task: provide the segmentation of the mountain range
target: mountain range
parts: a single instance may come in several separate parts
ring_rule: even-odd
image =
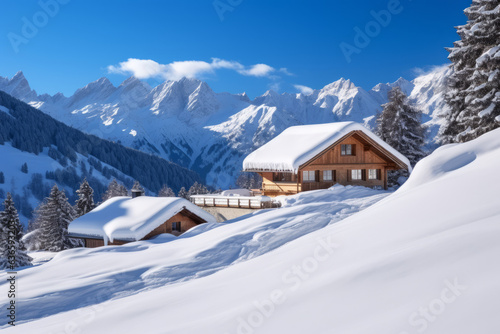
[[[100,202],[109,182],[114,178],[130,189],[134,181],[138,179],[148,192],[157,193],[163,185],[168,185],[176,192],[182,187],[189,187],[195,182],[201,182],[199,175],[176,164],[164,160],[157,156],[125,147],[119,144],[90,135],[68,126],[4,92],[0,92],[0,155],[2,159],[0,166],[0,201],[5,198],[8,191],[12,194],[22,221],[25,225],[32,216],[33,210],[49,193],[54,183],[65,190],[72,204],[76,199],[76,190],[85,177],[94,190],[94,201]]]
[[[225,188],[233,185],[241,169],[241,163],[245,156],[277,135],[289,126],[342,121],[357,121],[370,128],[374,127],[376,114],[382,110],[381,105],[387,102],[387,93],[392,87],[399,86],[423,113],[423,121],[427,126],[427,146],[430,151],[435,147],[435,138],[447,109],[443,98],[450,69],[446,66],[441,66],[410,81],[401,78],[392,83],[380,83],[370,90],[366,90],[343,78],[307,94],[279,94],[272,90],[252,100],[245,94],[215,93],[206,82],[195,79],[183,78],[177,81],[166,81],[153,88],[146,83],[133,77],[127,79],[116,88],[105,76],[79,89],[71,96],[67,97],[60,93],[53,95],[44,94],[39,95],[33,90],[21,71],[10,79],[0,77],[0,89],[74,128],[163,158],[198,172],[208,185]]]

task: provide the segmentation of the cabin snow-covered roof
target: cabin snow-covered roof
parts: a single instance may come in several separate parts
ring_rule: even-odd
[[[406,165],[411,172],[411,166],[408,159],[361,124],[354,122],[339,122],[335,123],[295,126],[289,127],[273,139],[250,154],[243,160],[243,171],[273,171],[292,172],[297,173],[300,166],[306,163],[351,132],[356,131],[361,131],[389,153]]]
[[[216,220],[212,215],[185,199],[173,197],[156,197],[142,196],[134,198],[121,196],[109,199],[95,209],[71,222],[68,229],[69,235],[84,237],[96,236],[112,242],[114,239],[123,240],[140,240],[153,230],[178,213],[186,209],[195,215],[207,222],[216,222]]]

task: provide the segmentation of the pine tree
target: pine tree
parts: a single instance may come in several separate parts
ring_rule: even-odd
[[[6,269],[13,270],[18,267],[31,265],[32,258],[28,256],[26,249],[21,239],[23,235],[23,230],[19,218],[18,213],[14,205],[11,194],[7,192],[7,196],[4,202],[4,211],[0,213],[0,269]]]
[[[188,194],[185,188],[186,187],[182,187],[179,192],[177,197],[188,199],[189,199]]]
[[[174,192],[171,188],[166,185],[164,185],[160,190],[158,193],[158,197],[176,197]]]
[[[424,143],[424,128],[421,123],[421,112],[417,109],[411,106],[406,96],[399,87],[395,87],[388,93],[389,102],[383,105],[383,111],[377,116],[377,135],[383,140],[409,159],[411,165],[414,166],[419,160],[425,156],[422,148]],[[401,184],[399,177],[408,177],[408,171],[401,170],[388,173],[388,184],[391,186]]]
[[[76,217],[79,217],[89,212],[95,208],[93,196],[93,190],[85,178],[81,184],[80,183],[80,188],[76,192],[79,197],[75,205]]]
[[[60,251],[71,247],[73,243],[67,237],[69,224],[74,218],[76,213],[73,208],[69,203],[63,190],[60,191],[56,185],[54,185],[48,198],[45,199],[36,211],[36,222],[40,227],[40,242],[42,249],[49,251]]]
[[[28,172],[28,167],[27,163],[24,163],[21,167],[21,172],[27,174]]]
[[[448,81],[448,91],[445,96],[445,100],[450,108],[450,112],[446,117],[446,123],[439,134],[441,143],[463,142],[473,139],[500,126],[500,16],[498,10],[500,0],[473,0],[472,5],[464,11],[468,18],[468,22],[464,25],[457,27],[457,32],[462,39],[454,43],[454,47],[446,49],[451,53],[448,58],[452,61],[453,72]]]
[[[3,172],[0,172],[0,184],[4,184],[5,182],[5,177]]]
[[[124,185],[118,183],[116,179],[113,179],[108,186],[107,190],[106,191],[103,195],[103,201],[105,201],[113,197],[122,196],[128,196],[128,191]]]
[[[421,112],[410,104],[406,96],[399,87],[394,87],[389,93],[389,102],[383,105],[383,111],[378,115],[377,122],[378,127],[377,132],[378,136],[387,143],[408,158],[413,166],[425,155],[422,148],[424,143],[424,129],[421,123]]]
[[[195,181],[193,185],[190,187],[188,191],[187,196],[189,199],[192,195],[196,195],[199,194],[200,189],[200,185]]]

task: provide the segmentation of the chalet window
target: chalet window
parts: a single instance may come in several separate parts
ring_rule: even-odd
[[[354,169],[356,170],[351,170],[351,179],[354,180],[362,180],[363,178],[363,173],[361,169]]]
[[[341,147],[341,155],[344,156],[350,156],[355,155],[355,145],[349,144],[342,144]]]
[[[333,171],[331,170],[324,170],[323,173],[323,181],[333,181]]]
[[[381,178],[381,170],[379,169],[369,169],[368,178],[371,180],[380,180]]]
[[[315,182],[316,180],[316,172],[314,171],[303,171],[303,182]]]
[[[172,222],[172,231],[182,232],[181,231],[181,222]]]

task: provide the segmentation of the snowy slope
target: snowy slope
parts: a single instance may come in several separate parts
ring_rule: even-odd
[[[40,109],[57,119],[80,130],[114,141],[119,141],[127,146],[155,154],[198,172],[209,185],[225,188],[233,184],[241,169],[241,164],[244,157],[276,136],[290,126],[348,121],[355,121],[373,129],[376,114],[381,111],[381,104],[387,103],[387,92],[394,86],[400,86],[426,114],[425,122],[431,126],[428,133],[429,148],[435,148],[433,141],[442,120],[436,117],[444,113],[443,90],[448,68],[441,67],[423,75],[410,82],[402,78],[393,83],[380,84],[368,91],[343,78],[307,94],[279,94],[271,90],[251,101],[246,94],[214,93],[206,83],[195,79],[182,79],[178,81],[167,81],[153,88],[135,78],[129,78],[118,87],[114,87],[107,78],[102,78],[76,91],[71,97],[42,95],[38,96],[30,87],[22,72],[17,73],[12,79],[0,78],[0,90],[4,90]]]
[[[79,180],[91,176],[82,171],[81,166],[85,166],[85,171],[92,171],[91,177],[106,187],[111,180],[92,167],[89,162],[89,157],[82,156],[81,154],[77,154],[77,159],[73,166],[63,166],[48,155],[48,148],[38,155],[13,148],[9,142],[4,145],[0,145],[0,157],[2,157],[2,162],[0,162],[0,171],[4,173],[5,177],[5,183],[0,184],[0,200],[2,203],[8,191],[13,194],[20,216],[21,221],[26,228],[32,212],[36,208],[43,198],[39,195],[40,191],[44,196],[48,196],[51,188],[57,181],[47,178],[46,172],[53,172],[57,170],[64,170],[73,171],[79,176]],[[40,176],[40,182],[44,186],[40,189],[33,190],[33,179],[36,175]],[[74,191],[69,187],[59,183],[59,187],[63,187],[72,201],[74,200]],[[124,179],[132,179],[109,165],[102,164]],[[21,167],[25,162],[29,168],[27,173],[21,172]],[[78,165],[78,169],[73,167]]]
[[[24,290],[21,305],[25,319],[38,319],[5,330],[5,333],[59,333],[70,327],[85,333],[123,332],[174,333],[406,333],[496,333],[500,325],[497,311],[500,307],[500,271],[496,264],[500,255],[500,200],[498,195],[500,156],[500,130],[496,130],[468,143],[442,147],[417,165],[409,181],[395,193],[366,209],[340,221],[334,219],[343,213],[332,200],[340,193],[360,189],[352,187],[306,193],[284,199],[289,206],[282,209],[264,212],[216,227],[204,225],[182,238],[165,243],[145,242],[97,250],[72,250],[59,253],[52,261],[37,267],[21,270]],[[305,235],[311,225],[322,228]],[[295,233],[284,233],[291,224]],[[141,293],[125,292],[127,288]],[[351,206],[344,201],[346,211]]]
[[[20,302],[23,311],[20,320],[30,320],[84,306],[137,293],[177,282],[189,281],[212,274],[234,264],[254,258],[273,250],[294,239],[340,220],[373,204],[387,196],[388,192],[359,187],[349,187],[338,186],[328,190],[321,190],[295,196],[282,197],[283,207],[278,210],[265,210],[233,220],[227,223],[214,223],[204,224],[190,230],[178,238],[168,234],[160,236],[153,240],[137,242],[118,247],[114,246],[95,249],[77,249],[57,254],[54,260],[42,266],[26,269],[23,274],[23,285],[26,289]],[[34,257],[40,258],[35,252]],[[42,257],[46,257],[45,251]]]
[[[148,190],[156,192],[166,183],[177,192],[182,186],[187,187],[200,180],[199,176],[193,172],[159,158],[94,137],[73,129],[3,92],[0,92],[0,171],[4,175],[0,182],[0,202],[4,199],[7,192],[11,192],[21,217],[23,224],[27,225],[33,210],[43,198],[49,195],[50,189],[55,183],[64,188],[71,203],[74,203],[76,195],[73,190],[78,189],[79,184],[85,177],[94,189],[94,199],[98,203],[109,182],[114,178],[131,188],[134,179],[139,180]],[[25,171],[20,169],[26,163]]]

